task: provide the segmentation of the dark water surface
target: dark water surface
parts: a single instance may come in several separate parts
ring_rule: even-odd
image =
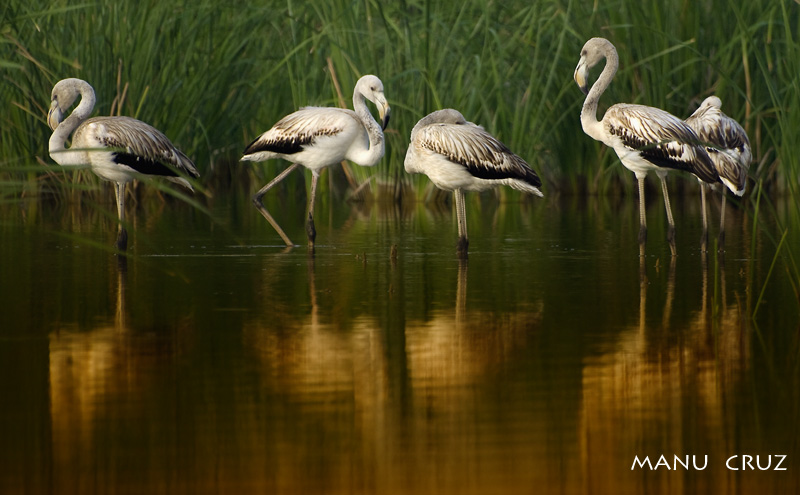
[[[461,265],[455,258],[456,223],[449,209],[352,204],[320,198],[316,254],[310,257],[305,245],[288,251],[244,196],[211,201],[215,221],[185,205],[148,201],[133,212],[130,257],[125,264],[104,249],[114,241],[113,220],[93,208],[49,208],[37,203],[3,206],[0,245],[2,271],[0,319],[0,493],[187,493],[378,493],[382,494],[595,493],[796,493],[800,488],[800,343],[797,292],[782,255],[770,271],[781,233],[772,212],[760,220],[768,230],[753,241],[753,214],[730,208],[726,256],[700,257],[697,197],[675,202],[679,256],[672,262],[664,238],[664,215],[658,201],[650,204],[647,258],[638,258],[635,197],[619,201],[564,199],[501,204],[490,195],[468,197],[470,262]],[[294,241],[304,243],[302,198],[295,207],[272,211]],[[787,252],[800,261],[797,230],[786,239]],[[633,464],[648,457],[654,470]]]

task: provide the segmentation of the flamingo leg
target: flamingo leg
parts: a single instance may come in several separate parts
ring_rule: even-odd
[[[263,204],[262,199],[266,192],[282,180],[290,173],[300,165],[296,164],[292,164],[292,165],[280,173],[271,181],[257,192],[253,197],[253,202],[255,206],[262,215],[270,224],[274,228],[285,243],[289,247],[294,245],[270,214]]]
[[[661,183],[666,213],[667,213],[668,225],[667,239],[669,243],[672,256],[676,256],[675,233],[675,225],[671,209],[666,179],[667,172],[656,171]]]
[[[726,201],[726,192],[723,188],[722,193],[721,205],[720,222],[720,227],[718,239],[718,250],[723,252],[724,248],[725,235],[724,228],[725,219]]]
[[[707,208],[707,197],[706,193],[707,187],[705,183],[701,182],[701,199],[702,221],[701,249],[702,252],[707,252],[708,248],[708,231]]]
[[[316,190],[319,177],[318,173],[312,172],[312,178],[307,220],[306,229],[309,247],[314,248],[316,233],[313,216],[315,202]]]
[[[647,231],[645,210],[644,187],[644,183],[645,175],[636,174],[638,184],[639,200],[639,212],[640,226],[638,240],[640,247],[640,256],[644,256],[644,251],[647,235]]]
[[[118,235],[115,244],[116,249],[120,251],[127,251],[127,238],[128,236],[127,231],[124,226],[125,218],[124,204],[125,196],[125,182],[115,182],[115,194],[117,206],[119,224],[118,225]]]
[[[469,241],[468,241],[464,195],[462,189],[455,189],[454,194],[455,204],[458,226],[458,233],[459,237],[457,245],[457,253],[460,258],[467,258]]]

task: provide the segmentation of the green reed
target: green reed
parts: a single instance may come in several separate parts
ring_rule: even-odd
[[[63,77],[82,77],[97,89],[97,114],[126,114],[156,125],[196,161],[209,190],[239,175],[253,178],[253,189],[285,165],[239,165],[237,161],[244,146],[282,116],[303,105],[351,105],[352,86],[360,75],[373,72],[382,78],[393,110],[385,159],[375,168],[348,167],[354,184],[373,179],[383,183],[404,183],[422,193],[430,186],[425,178],[406,176],[402,164],[411,128],[418,119],[437,108],[454,107],[495,134],[543,175],[546,191],[610,194],[621,188],[632,190],[630,175],[607,148],[583,135],[578,118],[583,97],[571,79],[581,45],[591,36],[606,36],[617,46],[621,60],[620,72],[601,102],[601,109],[619,101],[656,105],[680,116],[688,116],[708,94],[721,96],[726,113],[738,119],[750,133],[756,161],[751,170],[752,184],[763,178],[765,186],[797,196],[800,75],[800,51],[796,38],[800,6],[790,0],[629,1],[585,2],[566,0],[432,2],[428,0],[381,2],[376,0],[278,1],[255,2],[203,0],[188,2],[157,2],[12,0],[0,9],[0,69],[3,73],[0,100],[6,110],[0,128],[0,177],[5,195],[13,194],[21,183],[43,184],[41,169],[21,170],[6,164],[53,164],[46,151],[49,130],[44,121],[52,85]],[[96,181],[86,172],[79,181]],[[73,183],[62,179],[55,188]],[[670,179],[683,185],[685,177]]]

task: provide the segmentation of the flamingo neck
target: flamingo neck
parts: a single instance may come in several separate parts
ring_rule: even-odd
[[[361,92],[355,91],[353,98],[354,111],[364,126],[368,135],[369,147],[365,149],[359,146],[351,152],[349,159],[355,163],[362,166],[373,166],[377,164],[383,156],[385,151],[385,143],[383,131],[370,112],[366,104],[364,95]]]
[[[66,148],[66,142],[69,137],[86,119],[91,113],[94,107],[96,99],[93,88],[88,83],[82,82],[71,90],[79,93],[81,98],[79,105],[72,111],[70,115],[59,124],[54,131],[49,140],[49,151],[52,159],[62,166],[72,166],[85,165],[89,163],[88,154],[84,151],[79,150],[71,151]]]
[[[618,69],[619,63],[618,55],[615,49],[612,47],[606,47],[603,54],[606,60],[605,66],[599,77],[592,86],[584,102],[581,113],[581,122],[584,132],[596,140],[603,141],[604,134],[602,129],[602,125],[597,119],[597,109],[599,100],[601,96],[609,86]]]

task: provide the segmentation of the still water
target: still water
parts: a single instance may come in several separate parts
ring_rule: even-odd
[[[648,257],[638,258],[636,201],[567,198],[504,204],[491,195],[468,197],[470,261],[460,264],[455,257],[456,223],[450,209],[414,204],[383,206],[322,198],[318,204],[316,253],[311,257],[305,245],[289,251],[242,194],[210,199],[212,218],[182,203],[148,200],[132,211],[130,258],[124,263],[105,250],[114,240],[113,207],[48,206],[33,202],[2,207],[0,310],[0,493],[114,494],[294,493],[465,494],[510,493],[796,493],[800,488],[800,343],[797,292],[783,256],[773,264],[782,213],[763,214],[755,241],[753,212],[730,208],[725,258],[700,256],[698,198],[675,201],[679,256],[672,261],[664,239],[665,221],[657,193],[649,209]],[[293,241],[304,243],[302,197],[295,207],[272,210]],[[784,243],[796,261],[800,255],[796,231]]]

